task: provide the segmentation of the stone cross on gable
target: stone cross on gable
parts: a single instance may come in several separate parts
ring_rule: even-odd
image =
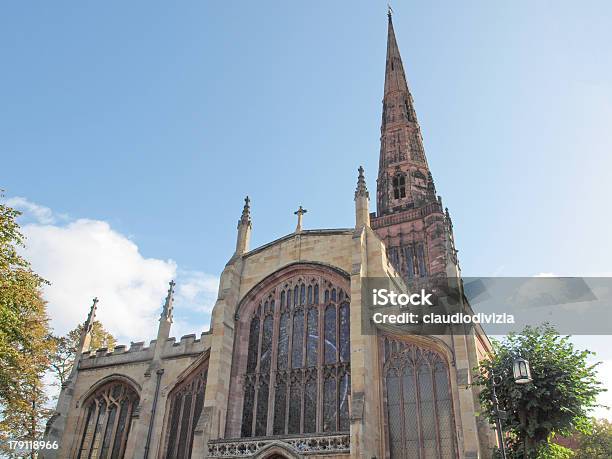
[[[295,232],[298,233],[302,231],[302,223],[303,215],[308,211],[305,209],[300,205],[298,209],[294,214],[298,216],[298,219],[296,228]]]

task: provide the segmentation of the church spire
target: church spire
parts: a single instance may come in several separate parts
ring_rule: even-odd
[[[377,194],[377,214],[383,215],[423,205],[431,197],[428,191],[428,181],[429,171],[424,152],[421,133],[415,112],[413,99],[408,86],[403,64],[395,34],[391,9],[388,14],[388,29],[383,108],[381,128],[381,142]]]
[[[388,27],[387,48],[386,63],[385,86],[385,96],[395,91],[401,91],[408,92],[407,83],[401,57],[395,35],[392,18],[391,10],[388,11]]]
[[[426,160],[421,133],[394,30],[393,16],[389,10],[387,43],[380,154],[376,196],[377,210],[370,223],[372,228],[385,242],[388,258],[405,280],[442,278],[449,274],[456,275],[456,259],[450,217],[445,216],[441,200],[436,194],[436,186]]]

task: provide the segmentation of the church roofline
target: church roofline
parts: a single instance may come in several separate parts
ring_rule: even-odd
[[[352,228],[339,228],[335,229],[325,229],[303,230],[298,233],[293,232],[256,248],[244,254],[242,258],[247,258],[281,242],[292,239],[297,236],[303,237],[306,236],[329,235],[353,235],[354,229]]]

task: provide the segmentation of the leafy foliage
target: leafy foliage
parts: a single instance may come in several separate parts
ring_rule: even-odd
[[[73,366],[80,337],[84,324],[83,322],[65,336],[61,337],[54,336],[53,339],[56,347],[55,351],[51,357],[50,367],[52,372],[56,378],[55,384],[60,386],[64,384],[69,376]],[[91,335],[90,349],[94,350],[102,347],[112,350],[116,344],[116,340],[110,333],[105,330],[100,322],[96,320],[93,324]]]
[[[579,436],[579,447],[575,456],[576,459],[607,459],[612,458],[612,422],[603,419],[601,420],[594,420],[590,431]]]
[[[542,446],[538,449],[537,459],[570,459],[575,458],[575,453],[570,449],[566,447],[559,445],[555,443],[547,443]]]
[[[44,422],[49,413],[45,407],[46,399],[42,378],[48,366],[51,353],[54,349],[54,343],[50,336],[45,304],[40,290],[47,282],[31,270],[29,263],[17,251],[24,246],[24,238],[16,221],[21,212],[0,203],[0,445],[6,445],[5,440],[23,440],[43,438]],[[8,457],[12,456],[7,452],[3,451]]]
[[[502,380],[496,388],[500,410],[506,411],[508,415],[502,422],[509,458],[537,458],[539,450],[555,447],[547,446],[552,434],[569,435],[575,430],[586,432],[589,426],[588,410],[596,405],[596,396],[604,390],[596,378],[595,365],[589,365],[586,360],[592,352],[576,350],[567,336],[561,336],[550,326],[544,325],[539,327],[526,327],[521,334],[510,334],[501,342],[494,342],[494,353],[480,363],[474,384],[483,386],[479,396],[492,424],[496,421],[493,414],[492,395],[493,385],[491,375],[497,376]],[[512,362],[518,355],[530,361],[533,382],[521,385],[515,383],[512,374]]]

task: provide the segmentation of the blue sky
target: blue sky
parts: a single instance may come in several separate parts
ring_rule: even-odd
[[[174,259],[191,268],[218,273],[230,254],[243,196],[252,195],[255,246],[289,232],[294,226],[293,210],[301,203],[310,210],[304,223],[310,228],[351,226],[356,166],[364,164],[370,188],[375,187],[385,50],[385,2],[182,2],[179,6],[165,2],[128,2],[20,2],[4,5],[0,20],[2,72],[0,76],[0,149],[3,159],[2,185],[8,195],[19,195],[63,213],[108,221],[118,230],[133,237],[144,255]],[[610,193],[612,86],[609,46],[612,41],[612,5],[607,1],[575,2],[471,2],[395,2],[396,29],[436,184],[454,218],[463,269],[468,274],[524,275],[543,271],[577,273],[608,271],[612,246],[600,242],[611,222],[605,209]]]
[[[58,252],[57,260],[70,260],[66,253],[90,253],[70,247],[76,233],[91,242],[100,233],[119,248],[141,258],[133,263],[162,285],[156,290],[131,297],[161,305],[166,277],[177,274],[196,281],[201,291],[184,293],[185,302],[207,293],[234,249],[236,224],[245,194],[252,196],[254,247],[294,230],[294,211],[300,203],[308,209],[305,228],[350,227],[353,223],[353,193],[358,165],[364,165],[370,190],[374,191],[378,156],[386,38],[386,1],[223,2],[191,1],[176,3],[152,1],[14,2],[3,4],[0,16],[0,103],[1,186],[9,198],[22,197],[31,205],[44,206],[54,217],[45,222],[33,217],[28,235],[42,254],[55,244],[54,228],[62,229],[67,250]],[[609,210],[612,137],[612,2],[595,0],[578,4],[572,1],[460,2],[394,2],[396,32],[423,133],[427,156],[440,194],[451,211],[463,272],[467,275],[533,275],[541,272],[568,275],[611,275],[612,244],[607,241],[612,222]],[[61,282],[80,283],[70,271],[55,279],[57,263],[40,267],[58,288],[69,289]],[[207,324],[207,312],[196,307],[182,311],[184,324]],[[120,282],[133,286],[143,280],[128,273]],[[100,275],[113,263],[101,260],[96,271]],[[46,227],[47,246],[31,238],[41,234]]]

